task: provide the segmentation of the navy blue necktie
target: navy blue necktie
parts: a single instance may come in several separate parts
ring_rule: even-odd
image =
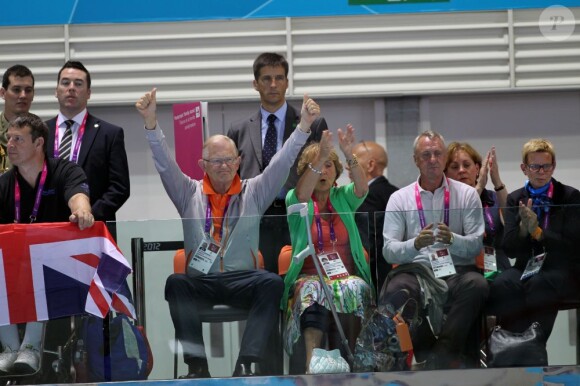
[[[263,147],[262,153],[263,169],[265,169],[269,164],[277,149],[277,133],[276,129],[275,122],[277,118],[274,114],[270,114],[267,119],[268,125]]]

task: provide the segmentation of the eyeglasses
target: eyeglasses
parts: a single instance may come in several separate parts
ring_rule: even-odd
[[[236,157],[228,157],[230,158],[225,158],[207,159],[203,159],[203,161],[207,162],[211,165],[215,167],[219,167],[220,166],[224,163],[229,166],[233,165],[237,162],[238,158]]]
[[[259,78],[259,82],[265,85],[270,85],[274,80],[276,84],[280,84],[282,83],[286,80],[286,76],[284,75],[277,75],[275,76],[265,75]]]
[[[534,172],[537,172],[541,170],[542,169],[546,172],[551,172],[554,168],[554,164],[529,164],[527,165],[526,165],[528,169]]]

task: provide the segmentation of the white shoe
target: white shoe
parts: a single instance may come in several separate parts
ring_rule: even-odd
[[[3,351],[0,355],[0,374],[7,374],[12,372],[13,365],[18,355],[18,351],[12,351],[7,345]]]
[[[15,373],[26,374],[32,374],[36,373],[39,369],[40,365],[40,354],[38,350],[31,345],[27,345],[25,348],[20,350],[18,354],[17,358],[14,362],[13,366],[13,370]]]

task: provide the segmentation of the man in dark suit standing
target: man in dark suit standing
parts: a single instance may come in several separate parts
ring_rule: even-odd
[[[80,165],[87,175],[90,191],[90,200],[93,214],[96,220],[113,222],[107,224],[113,236],[116,236],[115,220],[117,211],[129,197],[130,187],[128,164],[124,141],[124,133],[122,128],[104,121],[90,114],[87,109],[87,103],[91,94],[91,75],[81,62],[73,61],[67,61],[58,73],[58,81],[55,95],[59,103],[59,114],[54,118],[46,122],[49,128],[49,136],[47,146],[47,154],[51,157],[65,158]]]
[[[384,212],[389,198],[398,188],[390,183],[383,174],[388,164],[388,157],[384,148],[376,142],[362,141],[353,148],[353,153],[357,158],[366,175],[369,187],[369,192],[363,204],[358,208],[356,218],[360,235],[364,245],[369,253],[372,276],[375,286],[379,292],[391,267],[382,256],[383,241],[382,228],[384,221]]]
[[[254,77],[253,86],[260,95],[261,106],[259,111],[248,118],[233,123],[227,134],[235,143],[242,159],[239,170],[240,177],[245,180],[261,174],[272,156],[281,149],[283,144],[294,130],[300,119],[299,111],[287,103],[285,96],[288,86],[288,77],[289,65],[284,57],[275,53],[263,53],[255,59],[253,66]],[[284,187],[263,217],[260,230],[260,250],[264,258],[265,269],[278,273],[278,256],[282,247],[290,244],[290,240],[286,217],[285,195],[290,189],[294,188],[298,180],[296,168],[300,155],[298,155]],[[311,126],[311,135],[306,144],[320,140],[322,131],[327,130],[327,125],[324,118],[318,118]]]
[[[258,112],[247,118],[233,123],[227,133],[237,146],[241,160],[238,173],[242,179],[248,179],[261,174],[274,154],[281,149],[283,144],[295,129],[300,120],[300,112],[288,104],[285,97],[288,86],[289,65],[284,57],[275,53],[262,53],[255,60],[253,66],[254,79],[253,84],[254,89],[259,92],[261,105]],[[291,168],[286,183],[273,202],[263,215],[260,225],[259,248],[264,259],[265,270],[278,273],[278,257],[282,247],[291,243],[286,216],[285,196],[290,189],[294,188],[298,180],[297,165],[301,152]],[[262,375],[282,374],[282,355],[279,349],[283,346],[279,334],[273,333],[270,339],[272,349],[262,365]],[[312,141],[320,141],[322,131],[327,130],[326,121],[321,117],[314,121],[310,127],[311,133],[305,146]]]

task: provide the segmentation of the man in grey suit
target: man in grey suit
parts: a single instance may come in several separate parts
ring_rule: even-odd
[[[248,118],[233,123],[227,134],[235,143],[242,159],[239,169],[241,179],[248,179],[261,174],[273,154],[281,149],[283,144],[294,130],[300,119],[299,111],[287,103],[285,96],[288,86],[288,77],[289,65],[284,57],[275,53],[262,53],[255,60],[253,66],[254,78],[253,85],[255,90],[259,92],[261,104],[260,110]],[[300,155],[298,155],[284,187],[270,207],[265,213],[260,227],[260,250],[264,258],[265,268],[269,271],[278,273],[278,256],[282,246],[291,244],[286,219],[285,195],[290,189],[294,188],[298,180],[296,168]],[[311,134],[306,144],[320,140],[322,131],[327,130],[327,125],[324,118],[318,118],[311,126]],[[275,139],[272,133],[268,134],[268,128],[275,126]],[[268,145],[275,146],[271,155]]]
[[[254,77],[253,88],[259,92],[261,105],[258,112],[247,118],[233,123],[227,134],[234,142],[238,149],[241,160],[238,173],[242,179],[249,179],[262,173],[274,153],[280,150],[300,121],[300,112],[288,104],[285,97],[288,86],[288,77],[289,65],[284,57],[275,53],[262,53],[255,60],[253,66]],[[300,158],[301,151],[292,167],[284,186],[263,216],[260,225],[259,248],[264,259],[265,270],[278,273],[278,257],[282,247],[291,243],[286,216],[285,194],[298,182],[297,163]],[[275,332],[270,338],[270,352],[264,357],[268,358],[261,364],[262,375],[282,374],[281,336]],[[312,141],[320,141],[322,131],[327,130],[325,118],[318,118],[311,125],[311,133],[305,146]]]

